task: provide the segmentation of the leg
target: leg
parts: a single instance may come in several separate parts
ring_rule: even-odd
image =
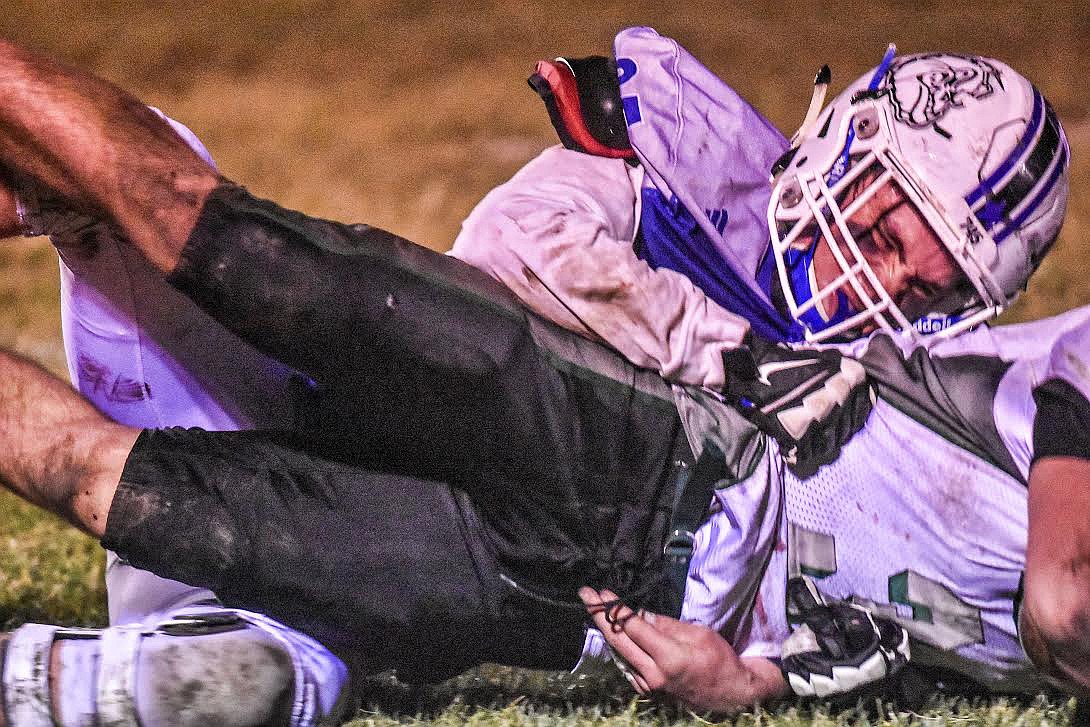
[[[499,567],[480,515],[465,496],[443,484],[370,471],[316,458],[291,446],[291,440],[257,432],[210,433],[193,430],[146,432],[135,446],[118,489],[104,544],[142,568],[213,590],[227,605],[258,610],[314,636],[338,653],[352,656],[354,668],[366,673],[392,668],[418,679],[444,678],[482,661],[510,661],[542,667],[569,668],[577,658],[582,640],[582,612],[553,615],[552,621],[533,611],[517,612],[510,606],[515,599],[499,578]]]
[[[235,609],[195,606],[150,615],[142,621],[104,629],[66,629],[30,623],[0,638],[0,706],[0,723],[21,727],[109,724],[119,727],[194,727],[213,724],[228,727],[279,725],[298,727],[338,724],[351,715],[347,671],[343,663],[315,641],[261,615]]]
[[[465,425],[459,431],[471,435],[469,455],[441,436],[422,437],[436,449],[422,457],[403,457],[401,462],[383,463],[426,477],[445,478],[450,471],[469,482],[473,457],[480,452],[539,450],[543,423],[517,379],[508,376],[525,353],[526,317],[509,292],[479,271],[378,230],[316,220],[249,197],[243,189],[224,183],[153,113],[114,86],[6,43],[0,43],[0,162],[40,180],[83,208],[100,210],[156,267],[221,323],[263,351],[328,385],[349,384],[357,377],[377,391],[401,386],[403,369],[411,371],[425,388],[422,400]],[[384,431],[402,427],[405,403],[375,425]],[[426,406],[410,422],[440,436]],[[504,410],[506,401],[519,405],[520,413],[503,421],[481,416]],[[414,441],[414,430],[403,428],[394,442]],[[559,457],[530,465],[544,473]],[[520,427],[509,428],[502,425],[528,412]],[[527,462],[515,462],[515,469],[525,470]]]
[[[149,108],[114,85],[4,41],[0,45],[0,159],[5,167],[33,177],[65,196],[81,209],[102,211],[164,271],[170,271],[207,193],[218,178],[213,168],[176,135],[164,121]]]
[[[74,386],[101,412],[118,423],[136,427],[187,426],[215,430],[289,428],[308,389],[301,376],[262,355],[217,324],[177,291],[109,224],[74,209],[55,193],[21,174],[16,185],[24,234],[48,234],[61,256],[61,323],[70,376]],[[128,623],[171,607],[215,600],[211,592],[161,578],[134,568],[108,551],[106,578],[111,623]],[[164,117],[177,133],[205,160],[212,163],[208,152],[185,126]],[[5,190],[0,184],[0,213],[5,209]]]
[[[108,421],[72,389],[32,362],[0,351],[0,453],[0,482],[21,497],[54,513],[99,539],[105,531],[107,517],[120,474],[138,431]]]
[[[480,486],[483,469],[526,485],[527,474],[549,487],[558,472],[573,473],[589,463],[606,466],[617,463],[605,449],[627,449],[634,473],[648,465],[675,436],[677,419],[670,387],[650,372],[639,370],[602,347],[558,330],[528,313],[507,289],[475,268],[378,229],[317,220],[253,197],[241,188],[225,182],[209,197],[172,282],[224,326],[269,355],[311,376],[327,394],[312,426],[327,456],[352,459],[370,468],[448,482],[467,489]],[[626,479],[629,472],[618,471],[613,480]],[[662,426],[641,426],[658,418]]]

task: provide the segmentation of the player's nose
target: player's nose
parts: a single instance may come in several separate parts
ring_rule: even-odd
[[[878,281],[887,295],[895,302],[901,300],[910,288],[914,273],[895,250],[882,250],[880,251],[869,251],[863,255]],[[868,288],[874,287],[868,284]]]

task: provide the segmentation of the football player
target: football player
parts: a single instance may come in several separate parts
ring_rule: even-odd
[[[1087,358],[1090,342],[1090,306],[1028,324],[979,329],[924,350],[881,334],[854,346],[880,395],[866,425],[843,449],[840,458],[807,479],[797,478],[767,454],[754,462],[750,477],[716,494],[722,508],[697,535],[682,620],[601,608],[614,594],[582,591],[601,633],[629,670],[631,682],[643,692],[661,690],[713,710],[744,704],[726,680],[748,656],[780,660],[793,692],[801,694],[835,693],[837,680],[859,676],[828,663],[832,654],[819,648],[820,638],[789,638],[789,608],[808,592],[823,603],[851,605],[837,617],[857,610],[901,624],[910,635],[913,663],[954,672],[994,691],[1036,693],[1048,682],[1078,696],[1087,694],[1090,635],[1086,628],[1086,548],[1090,533],[1072,513],[1084,506],[1090,456]],[[872,644],[868,653],[879,672],[902,659],[894,640]]]
[[[736,347],[750,328],[769,340],[833,340],[872,327],[950,335],[986,319],[1011,301],[1054,240],[1065,210],[1067,147],[1058,119],[1038,90],[1006,65],[993,59],[938,53],[886,57],[821,110],[829,74],[820,73],[811,110],[790,144],[771,124],[674,41],[645,27],[620,32],[615,41],[616,65],[604,58],[541,63],[535,77],[568,148],[551,148],[486,197],[467,219],[451,252],[500,279],[534,311],[572,330],[604,341],[638,365],[659,371],[668,380],[717,388],[725,382],[722,351]]]
[[[665,690],[702,709],[729,711],[794,692],[822,694],[842,677],[813,645],[785,654],[789,576],[804,577],[824,601],[844,600],[908,630],[915,662],[953,670],[997,691],[1036,691],[1046,678],[1078,694],[1087,678],[1080,666],[1087,636],[1081,629],[1085,535],[1077,523],[1057,533],[1055,518],[1083,501],[1079,491],[1090,471],[1084,354],[1090,333],[1090,307],[1054,319],[975,332],[937,345],[929,354],[881,334],[859,353],[882,394],[870,419],[836,461],[804,480],[784,468],[774,441],[735,451],[710,519],[696,530],[681,619],[593,610],[595,620],[641,690]],[[597,548],[556,538],[600,535],[616,500],[565,508],[539,489],[530,502],[494,478],[483,487],[449,487],[307,454],[288,438],[255,433],[137,432],[111,424],[33,367],[5,357],[3,410],[9,421],[0,471],[16,490],[53,508],[145,567],[214,589],[227,603],[254,604],[349,648],[366,650],[367,668],[400,667],[419,677],[438,677],[481,660],[555,668],[575,661],[583,635],[562,585],[577,580],[618,583],[636,598],[659,580],[649,572],[627,581],[619,571],[644,564],[603,550],[600,562],[587,562]],[[27,651],[8,653],[8,675],[27,657],[73,637],[94,645],[91,633],[31,635],[25,626],[11,637]],[[707,432],[714,438],[739,435],[728,408]],[[38,700],[46,683],[16,673],[8,680]],[[895,644],[870,652],[885,669],[906,653]],[[647,554],[661,547],[661,538],[614,541]],[[592,608],[621,590],[614,585],[584,595]],[[180,641],[169,629],[149,628],[132,636]],[[582,427],[605,415],[600,402],[587,402]],[[95,697],[74,680],[61,681],[89,705]],[[588,517],[586,527],[542,520]],[[803,669],[789,659],[810,653]],[[661,498],[657,517],[670,518]],[[140,657],[154,665],[154,648]],[[195,611],[198,622],[217,613]]]
[[[0,234],[49,235],[61,256],[61,308],[63,339],[72,383],[97,409],[119,423],[140,427],[184,426],[218,430],[289,427],[313,393],[312,382],[264,356],[219,326],[170,285],[108,224],[87,210],[77,210],[35,180],[17,175],[0,188]],[[111,623],[120,624],[142,620],[151,614],[214,599],[213,594],[143,572],[107,553],[106,579]],[[749,141],[754,169],[766,167],[781,151],[785,141],[759,115],[740,107],[738,123],[752,124],[770,135],[767,153],[762,153]],[[164,117],[174,131],[208,163],[214,165],[208,152],[192,132],[177,121]],[[722,346],[737,344],[746,326],[734,315],[724,313],[718,320],[732,333],[723,337]],[[767,190],[758,195],[752,189],[746,197],[735,195],[736,210],[755,203],[760,218],[767,203]],[[762,231],[753,237],[763,247],[766,236]],[[684,380],[689,369],[669,372]],[[643,329],[634,325],[633,338],[639,340]],[[496,248],[493,260],[510,253]],[[701,325],[710,326],[715,316],[709,314]],[[584,192],[573,185],[572,200]],[[744,234],[732,229],[732,239]],[[466,256],[478,254],[476,246]]]
[[[996,255],[985,237],[975,247],[960,239],[942,240],[911,206],[941,214],[918,200],[905,205],[904,180],[879,181],[875,169],[859,163],[840,188],[868,189],[849,225],[865,232],[847,248],[800,203],[776,213],[780,228],[809,213],[808,225],[795,224],[794,239],[769,247],[763,210],[768,206],[767,169],[788,143],[768,122],[674,42],[642,27],[621,32],[614,45],[625,73],[623,86],[591,78],[607,95],[615,115],[625,106],[633,118],[631,135],[622,128],[614,145],[642,164],[626,165],[608,148],[585,142],[598,156],[553,148],[492,194],[471,215],[452,252],[502,280],[529,307],[562,326],[607,342],[636,364],[656,369],[670,381],[723,387],[723,352],[740,344],[750,324],[773,340],[801,333],[823,338],[858,327],[876,308],[875,325],[906,328],[963,267],[975,283],[931,308],[959,308],[964,324],[993,314],[1008,302],[1056,237],[1066,201],[1066,152],[1061,129],[1040,94],[1014,72],[989,59],[936,54],[889,59],[846,90],[817,123],[837,133],[802,131],[787,156],[803,160],[777,188],[780,198],[802,191],[798,179],[829,174],[830,159],[873,153],[874,167],[884,164],[888,146],[946,197],[965,189],[982,216],[988,194],[989,224],[1019,243],[1001,247],[1010,259],[981,264]],[[25,234],[50,234],[62,255],[62,322],[72,378],[81,392],[114,420],[135,426],[198,426],[216,429],[285,427],[311,393],[311,383],[260,355],[209,320],[165,283],[107,225],[73,211],[48,191],[25,179],[17,186],[21,228]],[[107,573],[113,622],[124,622],[171,603],[206,597],[139,575],[111,556]],[[832,114],[864,91],[884,97],[893,117],[911,123],[883,125],[863,140]],[[719,209],[718,223],[663,225],[665,198],[675,188],[690,207]],[[956,141],[944,152],[951,169],[931,170],[921,148],[940,118]],[[686,147],[664,147],[659,140],[684,134],[711,140],[692,164],[685,159]],[[994,129],[993,145],[970,159],[965,138]],[[572,96],[563,65],[551,64],[556,100]],[[172,127],[211,164],[208,154],[188,129],[171,120]],[[910,259],[902,262],[894,244],[911,238]],[[939,249],[966,249],[959,265]],[[879,273],[903,278],[871,287]],[[947,231],[956,221],[947,213],[937,228]],[[1011,279],[997,283],[991,270],[1001,270]],[[917,325],[943,327],[930,315]],[[681,120],[661,109],[684,108]],[[808,287],[836,281],[819,294]],[[685,205],[673,210],[670,218],[685,217]],[[832,314],[840,320],[835,327],[821,322]],[[861,264],[841,270],[859,253]],[[956,180],[957,170],[978,168]]]
[[[62,404],[42,418],[41,435],[13,441],[9,486],[103,535],[107,510],[117,543],[165,573],[208,586],[235,602],[276,600],[273,590],[303,597],[269,607],[332,639],[369,632],[371,666],[396,662],[440,672],[509,647],[505,662],[565,658],[572,623],[548,610],[558,605],[542,590],[577,579],[651,592],[659,565],[645,563],[641,554],[661,547],[664,504],[673,500],[664,463],[688,450],[663,385],[597,348],[523,315],[505,293],[465,268],[370,228],[336,226],[276,208],[223,181],[161,126],[162,122],[106,85],[93,85],[97,100],[127,109],[108,130],[72,115],[23,117],[34,98],[25,92],[63,73],[40,59],[8,47],[13,109],[5,109],[7,127],[22,130],[4,140],[5,159],[84,204],[101,208],[172,281],[239,333],[344,395],[319,409],[321,429],[276,436],[134,431],[97,419],[21,363],[9,359],[13,417],[27,401]],[[735,436],[729,410],[714,398],[690,390],[680,412],[693,431],[715,431],[725,447],[750,453],[725,460],[737,465],[763,443]],[[210,535],[203,543],[189,537],[164,567],[145,536],[176,515]],[[50,485],[51,451],[96,446],[75,490],[70,475]],[[66,144],[82,136],[129,150],[107,161],[80,159]],[[134,188],[95,184],[138,160],[149,185]],[[321,516],[348,518],[341,523],[363,539],[351,544],[314,528]],[[51,124],[64,120],[72,135],[54,144],[48,163],[39,151]],[[338,567],[314,571],[315,552],[337,559],[350,549],[351,578]],[[409,533],[453,548],[392,548]],[[319,617],[305,602],[319,595],[345,601]],[[427,635],[453,648],[419,651],[421,618]],[[546,433],[560,446],[542,451],[527,446]],[[63,445],[49,432],[70,434],[79,422],[89,425]],[[475,639],[483,622],[496,629],[499,639]],[[618,432],[602,415],[619,411],[626,425]],[[594,456],[610,449],[627,453],[626,463]],[[63,107],[74,93],[69,86],[50,100]],[[144,496],[161,486],[177,486],[168,497]],[[198,490],[207,484],[219,493],[216,505]],[[455,324],[461,316],[479,325],[471,332]],[[601,386],[601,376],[634,387]],[[290,553],[307,555],[306,573]],[[517,523],[552,523],[545,528],[520,528]],[[437,273],[425,281],[411,270]],[[337,298],[356,295],[354,307]],[[275,498],[261,495],[271,482]],[[607,561],[594,557],[604,545]]]

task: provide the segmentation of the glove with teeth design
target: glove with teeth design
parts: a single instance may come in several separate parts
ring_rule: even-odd
[[[726,382],[722,391],[723,397],[761,430],[778,441],[785,463],[800,477],[810,476],[822,465],[835,460],[844,444],[863,426],[873,405],[873,393],[861,364],[833,349],[813,350],[794,350],[784,345],[775,344],[750,334],[743,346],[723,352]]]
[[[894,677],[903,669],[910,659],[910,646],[907,631],[892,620],[876,617],[859,605],[845,602],[828,603],[802,576],[788,580],[787,591],[789,611],[802,622],[782,645],[781,668],[792,691],[799,696],[834,697],[851,697]]]

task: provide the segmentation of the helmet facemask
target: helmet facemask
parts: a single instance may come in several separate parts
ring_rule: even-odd
[[[850,119],[850,149],[830,164],[801,170],[778,185],[769,213],[769,225],[773,233],[772,247],[784,299],[791,315],[806,325],[808,340],[821,341],[849,336],[877,328],[916,335],[915,321],[926,314],[961,315],[957,323],[946,327],[947,336],[996,314],[1002,305],[1001,293],[977,255],[987,234],[964,209],[969,229],[959,229],[932,202],[933,196],[900,158],[888,134],[882,134],[882,110],[874,101],[863,101],[854,106]],[[951,258],[968,283],[955,278],[941,290],[928,284],[925,305],[905,305],[914,297],[911,290],[888,290],[881,274],[871,265],[875,249],[892,246],[905,248],[927,246],[931,255]],[[835,274],[819,282],[814,257],[823,240],[835,262]],[[887,214],[896,211],[901,220],[910,215],[915,220],[913,234],[898,234],[882,227]]]

